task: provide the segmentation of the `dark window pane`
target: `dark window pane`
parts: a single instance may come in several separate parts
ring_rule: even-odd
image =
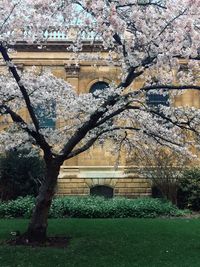
[[[50,128],[55,129],[56,111],[56,105],[54,101],[53,101],[48,104],[49,106],[48,110],[45,105],[38,105],[36,109],[35,110],[36,115],[39,121],[40,128]]]
[[[164,95],[160,93],[156,94],[157,93],[151,93],[151,92],[150,90],[147,94],[146,101],[147,105],[150,106],[155,106],[155,107],[160,105],[169,106],[169,95],[164,94]]]
[[[157,93],[151,93],[151,91],[149,91],[146,96],[146,103],[151,109],[153,111],[157,112],[157,114],[153,114],[153,116],[157,121],[158,122],[162,123],[166,124],[167,129],[171,127],[171,125],[167,125],[166,123],[170,123],[169,122],[166,118],[165,120],[165,115],[162,110],[161,107],[161,106],[165,106],[168,107],[169,105],[169,94],[164,93],[164,95],[161,93],[155,94]]]
[[[99,82],[95,83],[91,86],[90,91],[90,93],[93,93],[98,90],[103,90],[108,87],[109,87],[108,83],[104,82]]]

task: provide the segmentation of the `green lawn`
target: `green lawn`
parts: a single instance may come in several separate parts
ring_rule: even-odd
[[[0,267],[53,267],[113,267],[162,267],[166,266],[173,267],[200,267],[200,219],[57,219],[49,221],[49,235],[67,235],[72,237],[70,244],[66,249],[18,247],[5,246],[0,246]],[[9,238],[9,233],[14,230],[24,230],[28,222],[27,220],[17,219],[8,220],[0,220],[0,240]]]

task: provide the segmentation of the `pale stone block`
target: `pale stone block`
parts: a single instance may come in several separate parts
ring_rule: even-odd
[[[85,179],[86,184],[90,187],[94,184],[93,183],[92,179]]]
[[[110,184],[111,187],[115,187],[117,183],[117,179],[111,179]]]

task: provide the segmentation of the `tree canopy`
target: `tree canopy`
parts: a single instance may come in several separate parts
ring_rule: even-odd
[[[146,102],[146,92],[158,94],[166,94],[170,91],[170,100],[172,104],[175,96],[185,89],[200,89],[193,71],[199,68],[199,1],[156,1],[151,0],[147,1],[91,1],[14,1],[3,1],[0,17],[0,32],[1,52],[10,72],[2,75],[0,84],[1,104],[1,115],[10,116],[15,123],[1,133],[4,149],[14,145],[14,134],[18,134],[17,143],[30,142],[51,153],[59,155],[62,161],[80,153],[88,148],[97,140],[111,138],[128,145],[137,143],[137,139],[149,140],[164,143],[180,144],[181,139],[180,128],[192,128],[198,131],[198,111],[191,108],[174,108],[170,106],[162,106],[160,110],[150,109]],[[71,85],[49,73],[43,73],[36,75],[31,72],[19,75],[7,52],[9,46],[19,41],[36,42],[40,45],[49,40],[45,32],[52,32],[56,30],[62,32],[68,40],[73,40],[70,48],[76,53],[81,50],[84,41],[83,32],[93,34],[92,43],[97,37],[108,51],[107,63],[120,66],[122,70],[121,84],[111,84],[109,88],[97,93],[98,97],[91,94],[77,95]],[[56,110],[56,119],[60,118],[67,123],[60,129],[41,129],[35,110],[42,103],[48,111],[45,116],[51,115],[52,105],[48,104],[55,100]],[[17,112],[25,104],[31,117],[30,122],[25,122]],[[180,58],[189,61],[187,74],[180,69]],[[136,93],[133,83],[138,77],[144,80],[143,85]],[[127,136],[126,132],[135,132]],[[118,123],[123,120],[123,127]],[[112,119],[112,125],[108,122]],[[128,86],[129,90],[125,90]]]
[[[31,234],[45,233],[48,212],[44,211],[44,207],[48,210],[53,196],[60,167],[64,161],[81,153],[89,148],[96,142],[111,139],[116,144],[115,151],[125,147],[128,151],[136,147],[151,144],[167,145],[182,151],[186,151],[187,141],[184,134],[184,130],[192,130],[199,137],[199,123],[200,113],[198,108],[190,107],[177,107],[173,105],[175,97],[185,90],[191,89],[200,90],[196,74],[199,68],[200,20],[200,0],[170,0],[166,1],[152,0],[59,0],[2,0],[0,11],[0,50],[3,62],[7,65],[7,70],[0,76],[0,115],[6,119],[11,117],[13,123],[0,132],[1,150],[11,148],[15,145],[23,145],[29,143],[40,147],[43,151],[46,164],[46,177],[42,186],[30,226]],[[121,68],[120,84],[112,84],[104,90],[98,90],[94,93],[82,94],[77,94],[71,85],[47,72],[43,72],[38,75],[34,70],[20,74],[9,55],[10,48],[15,48],[16,43],[24,41],[42,46],[48,41],[49,32],[59,31],[68,43],[68,50],[73,52],[77,55],[74,63],[79,65],[79,52],[82,48],[85,35],[89,35],[91,44],[98,40],[106,50],[108,55],[106,61],[108,65],[115,65]],[[52,112],[52,106],[56,106],[56,119],[63,119],[63,127],[53,129],[41,127],[40,121],[35,109],[39,106],[44,106],[47,118]],[[160,105],[156,107],[147,104],[146,98],[147,94],[157,94],[170,95],[170,105]],[[18,111],[25,106],[31,120],[25,121]],[[143,79],[143,85],[135,91],[134,83],[137,79]],[[187,72],[182,70],[181,63],[184,59],[188,66]]]

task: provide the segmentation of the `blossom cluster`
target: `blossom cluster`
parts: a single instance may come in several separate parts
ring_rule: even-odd
[[[65,159],[72,157],[86,150],[97,141],[102,143],[109,139],[115,142],[118,150],[123,146],[129,150],[139,146],[141,139],[146,146],[152,144],[167,145],[183,151],[188,143],[183,133],[186,130],[191,130],[199,135],[199,127],[200,111],[191,107],[175,108],[169,106],[149,107],[146,101],[146,92],[168,94],[170,89],[171,100],[186,89],[192,88],[198,90],[200,89],[195,74],[199,68],[200,20],[200,0],[173,0],[163,1],[151,0],[147,1],[131,0],[117,0],[113,1],[101,0],[55,0],[3,0],[0,9],[0,50],[6,65],[10,72],[0,75],[0,115],[7,119],[7,124],[1,132],[1,150],[10,148],[16,139],[17,145],[30,143],[38,146],[46,152],[47,146],[53,155],[61,156]],[[100,58],[110,64],[119,66],[122,70],[121,81],[120,85],[112,84],[107,89],[85,94],[77,94],[71,85],[47,72],[40,73],[26,72],[19,76],[14,65],[7,55],[8,47],[22,41],[43,45],[48,39],[44,32],[51,32],[55,30],[72,37],[71,44],[68,48],[77,53],[81,50],[85,41],[83,33],[91,34],[94,43],[96,36],[109,56],[101,58],[101,54],[93,58],[88,53],[88,59],[96,61]],[[56,128],[43,128],[40,124],[40,117],[51,118],[53,112]],[[137,78],[142,79],[144,84],[135,92],[134,82]],[[19,111],[24,108],[28,109],[28,115],[25,119]],[[182,60],[188,67],[188,72],[181,69]],[[82,58],[74,56],[73,60],[77,65]],[[37,109],[43,107],[38,115]],[[10,116],[14,123],[10,124]],[[86,54],[83,60],[87,60]]]

